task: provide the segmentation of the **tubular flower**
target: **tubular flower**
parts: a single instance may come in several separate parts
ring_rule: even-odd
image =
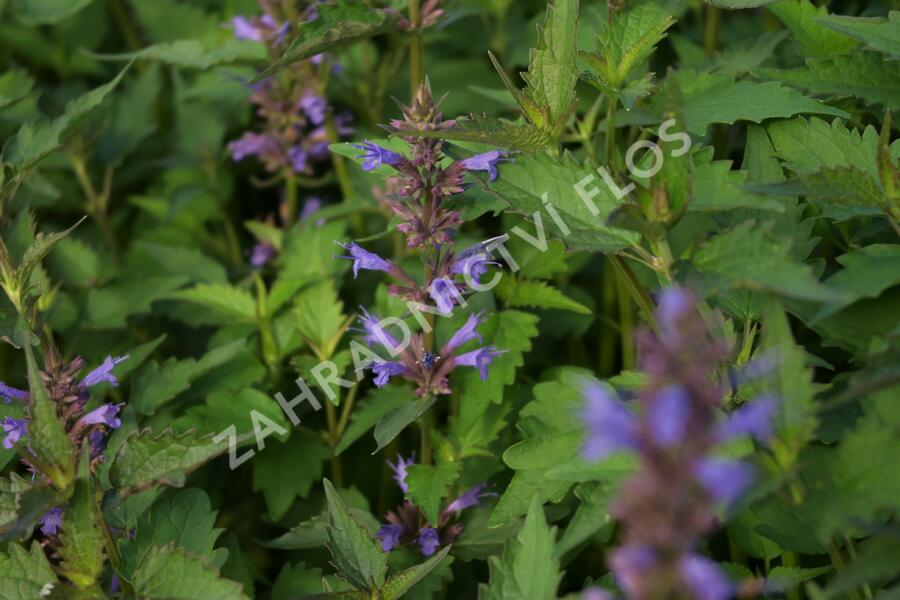
[[[505,159],[507,153],[496,150],[475,155],[458,162],[465,170],[472,171],[486,171],[489,175],[489,181],[494,182],[498,178],[497,163]]]
[[[15,388],[14,388],[1,381],[0,382],[0,398],[7,404],[11,404],[14,400],[19,401],[26,401],[29,397],[29,392]]]
[[[357,157],[364,159],[363,168],[366,171],[370,171],[382,165],[398,165],[404,160],[403,156],[397,153],[365,140],[362,144],[353,144],[356,148],[363,151],[363,154]]]
[[[730,581],[714,562],[692,552],[700,538],[711,530],[715,522],[715,504],[729,505],[736,501],[753,481],[753,468],[746,463],[714,457],[719,442],[746,434],[765,441],[772,435],[771,420],[778,403],[771,397],[760,397],[720,422],[717,417],[722,391],[710,383],[712,374],[717,373],[728,354],[728,348],[713,338],[690,293],[684,290],[671,289],[662,292],[657,313],[660,334],[643,333],[640,337],[642,367],[649,379],[645,388],[638,393],[635,414],[628,410],[610,387],[594,383],[586,385],[583,418],[588,433],[582,451],[585,458],[600,459],[620,450],[638,454],[638,470],[624,483],[620,497],[614,502],[613,513],[625,524],[625,543],[610,555],[610,566],[619,585],[629,598],[648,599],[677,595],[712,600],[725,600],[735,594]]]

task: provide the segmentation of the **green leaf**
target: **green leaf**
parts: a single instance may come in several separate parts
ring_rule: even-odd
[[[367,591],[379,589],[384,585],[387,568],[387,556],[373,539],[373,535],[351,515],[346,505],[328,479],[323,481],[328,502],[328,510],[327,545],[332,555],[332,563],[338,571],[338,575],[360,590]]]
[[[809,0],[782,0],[769,5],[767,9],[777,16],[791,31],[794,37],[803,47],[805,56],[816,59],[827,59],[839,54],[844,54],[853,50],[858,45],[852,39],[828,29],[816,18],[828,15],[826,5],[817,6]]]
[[[385,582],[384,586],[381,590],[381,597],[385,600],[396,600],[404,597],[409,590],[426,576],[437,568],[443,561],[453,546],[446,546],[420,565],[416,565],[392,576]]]
[[[0,479],[0,539],[6,540],[15,539],[21,539],[29,536],[36,521],[51,508],[58,506],[62,501],[60,493],[47,484],[30,482],[11,472],[8,479]]]
[[[22,289],[27,286],[33,271],[50,252],[53,248],[71,233],[76,228],[86,219],[82,218],[71,227],[63,231],[48,234],[38,233],[33,241],[26,250],[21,259],[17,268],[16,276],[18,288]]]
[[[768,582],[780,589],[789,589],[820,576],[833,570],[833,567],[829,565],[818,567],[807,568],[779,565],[772,568],[769,572],[767,578]]]
[[[45,586],[58,583],[58,579],[47,559],[43,549],[38,542],[33,542],[29,552],[16,543],[11,543],[8,547],[6,553],[0,552],[0,596],[6,600],[34,600],[40,597]]]
[[[239,322],[255,322],[257,318],[256,300],[249,292],[226,284],[200,284],[192,288],[178,291],[168,295],[168,298],[190,302],[199,305],[212,311],[218,324],[224,325]]]
[[[148,550],[135,570],[131,583],[137,596],[150,600],[205,600],[212,598],[219,600],[249,600],[243,592],[241,584],[220,577],[217,569],[205,563],[203,559],[194,557],[183,550],[172,545],[162,547],[153,546]]]
[[[598,174],[578,165],[568,154],[561,159],[554,159],[542,153],[534,156],[519,156],[516,161],[500,164],[500,176],[496,181],[487,184],[489,191],[508,203],[512,210],[530,216],[539,213],[543,225],[549,232],[566,243],[569,247],[606,252],[613,252],[627,247],[639,240],[636,233],[608,226],[605,221],[620,203]],[[545,208],[542,199],[544,195],[569,230],[568,236],[558,225]],[[580,181],[587,195],[596,193],[591,200],[594,209],[577,194],[576,187]]]
[[[548,4],[544,25],[539,27],[537,47],[530,51],[529,70],[522,75],[528,85],[527,92],[534,103],[548,111],[549,128],[556,132],[563,126],[574,108],[575,100],[575,87],[578,77],[575,63],[576,51],[576,36],[579,4],[578,0],[557,0]]]
[[[192,555],[197,556],[209,557],[213,564],[220,565],[224,562],[226,551],[222,549],[215,550],[215,544],[224,529],[214,528],[217,514],[212,508],[207,493],[198,489],[187,489],[170,498],[164,497],[157,500],[136,522],[134,538],[121,538],[118,545],[123,564],[122,572],[130,576],[148,551],[171,544]]]
[[[26,123],[4,144],[1,158],[3,162],[9,162],[20,172],[29,169],[46,156],[61,146],[67,133],[88,113],[100,105],[108,94],[115,89],[129,67],[127,65],[113,80],[69,102],[66,106],[62,115],[51,120],[43,119],[34,123]]]
[[[74,494],[64,510],[60,535],[61,546],[59,552],[62,558],[61,573],[80,588],[87,588],[94,584],[103,572],[104,564],[104,541],[99,528],[101,522],[94,501],[94,493],[90,479],[79,479],[76,484]]]
[[[330,358],[333,354],[340,339],[349,324],[347,316],[343,314],[343,305],[338,296],[334,281],[329,279],[304,290],[296,298],[293,312],[296,326],[300,333],[320,354],[321,358]]]
[[[319,18],[300,24],[296,29],[296,35],[282,55],[253,79],[251,84],[272,76],[293,63],[391,30],[394,26],[396,18],[395,13],[384,10],[374,9],[360,3],[342,3],[338,5],[325,5],[317,7]]]
[[[458,479],[460,472],[460,464],[456,462],[449,462],[436,465],[416,464],[408,468],[408,475],[406,479],[409,489],[405,496],[422,509],[429,523],[436,527],[439,523],[442,500],[447,496],[449,487]]]
[[[287,441],[283,443],[277,441],[270,443],[267,439],[266,448],[253,458],[253,491],[263,491],[272,521],[277,521],[283,517],[297,497],[307,497],[314,483],[320,480],[323,470],[323,463],[331,457],[331,452],[320,436],[301,429],[292,431]],[[298,457],[303,457],[303,469],[294,469]],[[283,478],[285,472],[294,472],[290,478]]]
[[[863,298],[876,298],[889,288],[900,283],[900,246],[888,244],[872,244],[840,256],[836,260],[844,267],[825,281],[826,285],[841,292],[846,299],[839,308]]]
[[[12,0],[10,7],[13,16],[24,25],[28,26],[47,25],[56,23],[80,11],[90,4],[94,0]]]
[[[148,415],[153,414],[158,408],[189,388],[192,382],[209,371],[230,361],[242,350],[245,344],[244,340],[238,340],[213,349],[198,360],[191,358],[180,360],[170,358],[161,365],[157,361],[152,361],[143,367],[133,379],[130,403],[138,412]]]
[[[781,81],[818,95],[835,96],[849,95],[862,99],[871,104],[879,104],[892,109],[900,108],[900,62],[887,60],[879,53],[863,51],[848,55],[839,55],[827,60],[808,60],[805,68],[785,70],[765,69],[758,69],[758,75],[770,79]]]
[[[774,2],[776,0],[703,0],[706,2],[714,6],[731,10],[754,8]]]
[[[28,447],[49,471],[44,473],[60,489],[66,489],[74,476],[75,462],[75,450],[62,422],[56,413],[56,409],[45,388],[38,370],[31,346],[25,346],[30,394],[30,421],[28,425]]]
[[[110,479],[117,488],[125,488],[129,491],[137,491],[156,483],[178,487],[183,485],[187,473],[228,450],[227,440],[216,442],[209,436],[199,437],[196,433],[188,432],[180,436],[175,435],[170,428],[155,436],[148,428],[140,432],[132,434],[121,446],[113,459],[110,471]]]
[[[828,28],[851,37],[861,42],[870,48],[889,55],[895,58],[900,58],[900,11],[893,10],[889,12],[887,19],[880,17],[821,16],[814,20]]]
[[[555,528],[548,527],[540,499],[536,496],[532,499],[523,527],[515,538],[509,542],[502,558],[494,556],[489,559],[490,573],[490,585],[479,585],[479,600],[498,600],[506,598],[527,598],[535,600],[557,600],[556,590],[562,577],[559,560],[555,554]]]
[[[779,199],[766,197],[745,189],[749,176],[747,171],[732,169],[732,162],[728,160],[713,160],[714,152],[713,147],[706,147],[695,152],[692,157],[693,164],[691,184],[691,198],[686,209],[691,212],[702,211],[719,211],[745,208],[781,212],[785,211],[785,202]]]
[[[733,81],[730,76],[703,73],[681,72],[677,78],[683,96],[685,127],[689,132],[703,136],[710,125],[714,123],[732,124],[738,121],[750,121],[759,123],[766,119],[777,118],[810,113],[831,115],[845,118],[850,117],[846,112],[805,96],[799,92],[775,82]],[[753,98],[754,102],[747,102],[747,98]]]
[[[414,398],[409,388],[400,386],[387,386],[373,389],[358,406],[349,424],[335,450],[336,455],[340,454],[372,428],[387,414],[400,407],[412,402]]]
[[[378,447],[372,453],[373,455],[383,448],[408,426],[430,409],[437,399],[433,396],[426,396],[403,404],[384,415],[375,426],[374,435]]]
[[[511,307],[519,307],[523,306],[552,309],[561,309],[583,314],[591,314],[591,310],[580,303],[568,297],[562,292],[543,281],[520,279],[507,276],[503,278],[494,290],[498,297],[503,300],[505,304]]]
[[[201,40],[185,39],[151,45],[135,52],[111,54],[88,52],[89,57],[99,60],[117,61],[150,60],[186,68],[205,70],[218,65],[246,61],[255,63],[265,59],[267,55],[263,45],[242,40],[230,39],[222,44],[212,45]]]
[[[770,226],[749,221],[712,238],[699,247],[690,260],[699,273],[708,292],[721,292],[731,289],[767,290],[789,297],[822,302],[840,301],[844,297],[839,293],[821,284],[808,266],[795,261],[792,256],[789,242],[769,235]]]
[[[506,119],[491,117],[485,114],[476,114],[472,113],[468,117],[456,119],[456,124],[453,128],[436,131],[412,131],[403,133],[415,137],[431,138],[488,144],[505,148],[510,148],[532,153],[553,145],[553,138],[545,131],[529,123],[513,122]]]

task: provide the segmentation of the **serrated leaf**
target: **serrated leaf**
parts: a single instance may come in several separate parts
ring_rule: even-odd
[[[101,522],[97,513],[90,479],[78,479],[74,492],[63,513],[59,553],[62,558],[61,573],[80,588],[87,588],[93,585],[102,573],[104,566],[104,541],[99,529]]]
[[[506,598],[527,598],[537,600],[553,600],[557,598],[556,591],[562,576],[559,567],[559,560],[555,554],[555,528],[548,527],[540,499],[536,495],[532,500],[525,520],[525,524],[514,539],[509,541],[503,557],[491,557],[489,561],[491,576],[490,585],[479,585],[479,600],[500,600]]]
[[[453,128],[436,131],[431,130],[403,132],[407,136],[482,143],[507,148],[515,149],[531,153],[552,146],[553,138],[545,131],[529,123],[520,123],[512,122],[506,119],[491,117],[485,114],[478,114],[472,113],[468,117],[456,119],[456,123]]]
[[[372,534],[351,515],[346,505],[328,479],[323,481],[328,503],[328,511],[327,544],[333,558],[332,563],[338,571],[338,575],[346,580],[360,590],[369,591],[381,588],[384,583],[387,569],[387,556],[373,539]]]
[[[205,600],[212,598],[219,600],[248,600],[239,583],[220,577],[218,570],[205,563],[203,559],[194,557],[173,545],[162,547],[153,546],[148,550],[135,570],[131,583],[137,596],[150,600]]]
[[[440,521],[440,514],[442,501],[447,495],[449,487],[457,480],[460,474],[460,463],[450,462],[436,465],[416,464],[408,468],[406,481],[409,488],[406,497],[423,510],[430,524],[437,526]]]
[[[384,600],[396,600],[404,597],[407,592],[415,585],[440,565],[451,550],[452,546],[445,546],[426,561],[403,571],[392,576],[385,582],[384,586],[381,590],[381,595]]]
[[[730,76],[714,74],[684,72],[678,75],[684,106],[685,127],[689,132],[703,136],[710,124],[717,123],[731,124],[740,121],[749,121],[759,123],[766,119],[788,117],[799,114],[825,114],[845,118],[849,116],[846,112],[805,96],[799,92],[776,82],[733,81]],[[754,102],[747,102],[747,98],[753,98]]]
[[[65,489],[74,475],[75,461],[75,449],[42,382],[31,346],[25,346],[30,395],[28,434],[28,447],[50,472],[43,473],[60,489]]]
[[[784,201],[774,198],[769,198],[745,189],[749,174],[745,171],[733,169],[731,161],[725,160],[713,161],[714,151],[713,147],[705,147],[692,155],[693,167],[691,174],[691,198],[687,206],[688,211],[715,211],[732,210],[742,208],[782,212],[786,209]]]
[[[413,401],[414,397],[409,388],[398,386],[387,386],[372,390],[358,406],[351,420],[335,450],[336,455],[340,454],[372,428],[386,415],[392,411]]]
[[[272,520],[277,521],[283,517],[297,497],[307,497],[314,483],[319,481],[322,475],[324,462],[331,457],[331,452],[320,436],[306,430],[293,430],[287,442],[266,442],[266,448],[253,458],[253,490],[263,492]],[[303,469],[293,469],[298,457],[303,457]],[[293,476],[286,480],[282,474],[294,470]]]
[[[375,427],[374,436],[378,446],[372,453],[373,455],[383,448],[398,435],[409,425],[427,412],[436,401],[435,396],[425,396],[403,404],[387,413],[379,419]]]
[[[900,58],[900,11],[893,10],[888,13],[888,18],[876,17],[856,17],[833,15],[819,17],[814,20],[828,28],[851,37],[861,42],[870,48],[889,55],[894,58]]]
[[[784,70],[766,69],[758,69],[757,74],[765,78],[781,81],[817,95],[834,96],[850,95],[862,99],[871,104],[879,104],[892,109],[900,108],[900,61],[886,61],[880,53],[864,51],[848,55],[841,55],[825,60],[809,59],[805,68]]]
[[[6,553],[0,552],[0,595],[6,600],[34,600],[41,597],[41,593],[46,585],[58,583],[58,579],[47,559],[43,549],[39,543],[33,541],[29,552],[16,543],[11,543],[8,547]]]
[[[154,436],[149,428],[131,435],[125,443],[121,445],[113,460],[110,472],[110,479],[116,487],[135,491],[156,483],[178,487],[183,485],[187,473],[228,450],[227,440],[215,442],[212,436],[198,437],[196,433],[188,432],[178,437],[170,428]]]
[[[65,238],[77,227],[85,220],[83,218],[66,230],[49,234],[39,233],[25,251],[18,265],[16,273],[16,278],[20,289],[24,288],[29,282],[32,272],[57,244]]]
[[[18,171],[24,171],[34,165],[62,144],[67,133],[89,112],[101,104],[107,95],[114,90],[129,67],[127,65],[113,80],[69,102],[66,106],[62,115],[51,120],[43,119],[34,123],[26,123],[3,145],[2,161],[11,163]]]
[[[767,6],[767,9],[777,16],[791,31],[795,39],[802,44],[806,56],[816,59],[827,59],[835,55],[847,53],[854,49],[857,45],[852,39],[830,30],[817,21],[817,17],[828,15],[826,5],[817,6],[809,0],[782,0]]]
[[[496,181],[487,184],[489,191],[509,204],[513,211],[531,216],[536,212],[541,215],[543,226],[556,237],[564,241],[569,247],[607,252],[613,252],[627,247],[636,242],[639,236],[633,232],[608,226],[605,221],[620,203],[596,172],[580,166],[569,156],[565,155],[560,159],[554,159],[542,153],[534,156],[518,156],[515,161],[500,165],[500,176]],[[544,193],[548,202],[558,213],[569,232],[563,231],[549,214],[543,203]],[[579,181],[587,194],[596,193],[591,200],[596,208],[596,213],[576,192]]]
[[[259,62],[267,57],[265,50],[261,45],[238,39],[229,39],[222,44],[214,45],[196,39],[184,39],[150,45],[136,52],[110,54],[89,52],[88,55],[97,60],[120,61],[149,60],[186,68],[204,70],[218,65],[242,61]]]
[[[540,308],[565,310],[583,314],[591,314],[591,310],[582,304],[568,297],[562,292],[543,281],[520,279],[505,276],[493,290],[505,304],[511,307],[519,307],[523,306]]]
[[[213,311],[220,324],[230,324],[236,322],[255,322],[257,317],[256,302],[253,296],[245,290],[225,284],[200,284],[192,288],[168,294],[168,298],[190,302],[196,304]]]
[[[537,47],[530,51],[529,70],[522,76],[528,84],[527,92],[534,103],[548,111],[550,129],[556,131],[562,127],[572,110],[575,99],[575,86],[578,76],[575,64],[576,50],[576,37],[579,4],[578,0],[557,0],[548,4],[544,25],[539,28]]]
[[[329,279],[304,290],[295,298],[294,321],[299,332],[320,354],[321,358],[330,358],[333,354],[341,336],[349,324],[347,316],[343,314],[343,303],[338,296],[334,281]]]
[[[754,8],[774,2],[776,0],[703,0],[706,2],[714,6],[731,10]]]
[[[0,539],[7,540],[24,538],[31,534],[32,529],[37,520],[50,509],[59,505],[62,500],[59,492],[47,484],[30,482],[11,472],[8,479],[0,479]]]
[[[296,29],[296,35],[282,55],[253,79],[251,83],[260,81],[277,73],[292,63],[386,32],[393,28],[396,18],[395,13],[378,9],[373,9],[365,5],[355,4],[325,5],[317,7],[319,18],[301,24]]]

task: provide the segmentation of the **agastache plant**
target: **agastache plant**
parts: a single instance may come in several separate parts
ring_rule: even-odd
[[[731,507],[753,480],[755,470],[747,463],[717,456],[717,447],[735,437],[751,436],[763,442],[773,435],[772,418],[778,402],[771,396],[759,396],[725,419],[718,418],[723,393],[713,376],[729,355],[729,347],[712,336],[690,292],[672,287],[662,292],[657,313],[659,333],[644,332],[638,336],[642,353],[641,365],[649,380],[637,396],[636,415],[606,386],[592,382],[585,387],[586,404],[583,416],[589,434],[582,452],[586,459],[599,460],[622,450],[637,455],[638,469],[624,484],[614,507],[614,514],[625,525],[624,543],[610,554],[609,563],[618,584],[630,599],[649,600],[679,597],[721,600],[732,597],[735,591],[727,576],[714,562],[699,553],[699,543],[716,525],[716,509]]]
[[[423,556],[432,556],[439,547],[453,543],[462,532],[464,526],[456,521],[460,512],[466,509],[479,506],[483,498],[497,496],[492,492],[486,491],[487,485],[482,483],[474,486],[446,505],[441,511],[437,523],[429,523],[422,510],[411,501],[407,500],[393,511],[389,511],[386,516],[387,521],[376,534],[383,550],[387,552],[402,544],[416,545]],[[408,460],[398,454],[396,464],[388,463],[394,474],[394,479],[400,489],[405,493],[410,490],[406,481],[408,468],[415,464],[415,454]]]

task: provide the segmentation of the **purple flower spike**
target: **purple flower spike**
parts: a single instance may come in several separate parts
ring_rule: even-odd
[[[727,506],[733,503],[753,481],[753,467],[744,463],[721,459],[705,459],[698,464],[695,470],[695,476],[715,501]]]
[[[437,530],[431,527],[423,527],[420,531],[417,540],[421,553],[425,556],[429,556],[433,555],[440,544],[439,538]]]
[[[587,427],[588,436],[581,455],[588,460],[599,460],[617,451],[634,449],[637,445],[637,425],[634,417],[626,408],[623,403],[602,385],[590,382],[584,389],[586,404],[582,417]]]
[[[480,499],[486,497],[496,496],[497,494],[493,492],[482,492],[487,487],[486,484],[478,484],[467,491],[448,505],[443,512],[447,514],[455,513],[471,507],[475,507],[480,505]]]
[[[731,414],[728,419],[719,424],[717,431],[717,438],[721,441],[726,441],[741,436],[748,435],[756,438],[761,441],[765,441],[771,438],[773,434],[773,419],[779,403],[776,397],[769,395],[765,395],[752,400]]]
[[[23,401],[29,399],[29,392],[8,386],[5,382],[0,381],[0,396],[6,404],[10,404],[14,400]]]
[[[687,432],[688,421],[691,414],[690,397],[689,393],[683,386],[671,385],[658,392],[648,414],[648,423],[657,443],[664,447],[670,447],[681,442]]]
[[[262,31],[257,27],[247,18],[243,16],[236,16],[232,18],[231,23],[235,38],[244,40],[257,41],[257,42],[262,41]]]
[[[327,102],[323,97],[316,95],[307,95],[300,99],[300,106],[309,119],[312,124],[317,126],[322,124],[325,120],[325,115],[327,108]]]
[[[115,357],[108,356],[101,365],[89,373],[82,380],[80,384],[83,388],[91,387],[102,382],[107,382],[114,386],[118,386],[118,380],[111,372],[114,367],[125,360],[129,358],[128,354],[123,356]]]
[[[228,148],[232,155],[233,161],[239,161],[248,156],[277,152],[279,148],[277,141],[268,135],[249,132],[245,132],[240,138],[229,143]]]
[[[457,348],[474,339],[482,341],[481,335],[477,333],[476,329],[482,322],[481,313],[470,315],[464,325],[457,330],[444,346],[442,353],[448,354]]]
[[[406,527],[402,524],[384,524],[375,535],[380,539],[383,552],[388,552],[399,543],[399,538],[404,534]]]
[[[28,436],[28,428],[27,430],[28,420],[5,417],[2,424],[2,429],[6,435],[3,441],[3,447],[7,449],[12,449],[22,436]]]
[[[356,158],[364,158],[363,167],[363,171],[370,171],[378,167],[383,164],[391,165],[395,165],[399,163],[403,160],[403,156],[387,149],[365,140],[363,144],[354,144],[355,147],[365,152]]]
[[[401,375],[406,372],[406,367],[399,362],[383,361],[372,364],[371,367],[376,376],[373,381],[374,384],[379,387],[386,385],[392,376]]]
[[[96,425],[100,424],[108,426],[115,429],[121,427],[121,420],[117,417],[120,407],[124,404],[115,404],[109,403],[101,406],[91,411],[80,418],[77,424],[81,426]]]
[[[404,493],[404,494],[408,492],[408,485],[406,481],[408,473],[407,469],[415,463],[415,454],[412,455],[410,459],[406,460],[402,456],[398,454],[396,464],[386,461],[388,465],[392,470],[394,474],[393,478]]]
[[[62,524],[62,516],[63,512],[61,508],[53,508],[44,514],[40,519],[41,531],[45,536],[56,535]]]
[[[489,173],[489,181],[493,181],[497,179],[498,175],[496,164],[505,158],[506,153],[498,150],[491,151],[479,154],[460,161],[461,166],[467,170],[486,171]]]
[[[252,267],[259,268],[265,265],[276,253],[276,249],[272,246],[263,242],[260,242],[253,246],[250,257],[250,264]]]
[[[481,381],[485,381],[488,377],[488,367],[494,358],[504,353],[504,352],[489,346],[463,354],[455,358],[455,364],[475,367],[479,368]]]
[[[635,597],[640,594],[641,586],[647,574],[657,563],[657,558],[651,547],[638,545],[626,545],[614,551],[610,559],[610,564],[615,575],[616,582],[628,597]]]
[[[350,256],[345,256],[339,257],[353,260],[353,268],[354,278],[356,278],[360,269],[367,270],[376,270],[388,272],[392,271],[394,267],[393,263],[373,253],[366,250],[354,242],[346,243],[339,243],[339,245],[350,252]]]
[[[731,583],[725,574],[716,563],[702,556],[694,554],[688,554],[681,559],[679,566],[682,578],[693,593],[693,597],[698,600],[727,600],[732,597],[734,591]]]

